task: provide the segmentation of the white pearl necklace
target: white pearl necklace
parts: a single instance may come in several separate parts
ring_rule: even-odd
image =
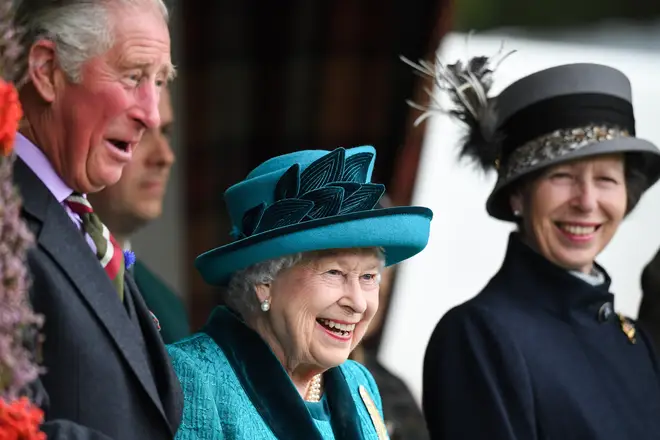
[[[313,377],[306,393],[305,400],[311,402],[319,402],[321,398],[322,390],[322,375],[318,374]]]

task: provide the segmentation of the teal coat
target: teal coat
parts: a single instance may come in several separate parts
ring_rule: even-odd
[[[386,434],[377,435],[377,426],[384,431],[381,399],[373,377],[362,365],[349,360],[340,366],[329,370],[324,375],[324,396],[320,403],[307,403],[301,397],[280,363],[263,340],[226,307],[217,307],[201,332],[168,347],[175,371],[181,382],[185,398],[183,419],[176,436],[176,440],[228,440],[241,439],[320,440],[371,440],[388,439]]]

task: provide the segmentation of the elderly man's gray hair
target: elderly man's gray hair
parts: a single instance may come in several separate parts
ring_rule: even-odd
[[[163,0],[17,0],[16,21],[24,33],[22,43],[26,50],[20,60],[16,82],[26,79],[28,68],[28,50],[38,39],[45,38],[56,42],[56,55],[61,67],[71,80],[77,82],[81,81],[81,69],[83,64],[92,57],[100,55],[112,47],[114,40],[110,15],[113,7],[152,5],[161,13],[165,21],[169,23],[169,13]]]
[[[224,300],[225,304],[236,312],[244,319],[248,319],[260,308],[256,297],[255,285],[264,284],[270,283],[277,277],[279,273],[288,269],[296,265],[304,259],[311,256],[310,254],[298,253],[278,258],[269,260],[255,264],[243,270],[236,272],[231,278],[227,289],[224,294]],[[381,248],[374,249],[378,258],[384,263],[385,259],[384,250]]]

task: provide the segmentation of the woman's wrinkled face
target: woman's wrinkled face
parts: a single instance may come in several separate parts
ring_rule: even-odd
[[[617,230],[626,213],[627,197],[623,155],[607,155],[558,165],[549,169],[511,198],[512,210],[521,212],[525,237],[534,248],[550,261],[566,269],[581,271],[587,273],[591,272],[595,258],[608,244]]]
[[[307,365],[324,369],[335,367],[346,361],[351,351],[361,340],[378,308],[379,296],[379,281],[382,262],[375,250],[343,250],[315,253],[295,266],[280,273],[267,288],[256,288],[260,302],[269,297],[271,304],[270,310],[261,316],[268,321],[275,343],[270,344],[276,355],[286,358],[286,364]]]

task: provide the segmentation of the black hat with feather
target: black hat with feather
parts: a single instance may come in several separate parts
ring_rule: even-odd
[[[500,220],[517,221],[510,207],[509,197],[512,187],[524,177],[548,167],[565,162],[598,155],[624,153],[627,167],[643,177],[643,190],[649,189],[660,177],[660,151],[653,143],[635,137],[635,122],[630,81],[621,71],[604,65],[583,63],[558,66],[537,72],[516,81],[495,97],[489,96],[493,74],[500,62],[513,52],[505,53],[501,51],[494,57],[477,57],[445,66],[437,60],[435,65],[421,60],[418,64],[402,58],[420,74],[432,77],[437,87],[449,95],[454,108],[445,110],[434,98],[433,91],[429,91],[433,105],[424,107],[408,102],[415,108],[424,111],[416,123],[437,112],[452,115],[466,125],[467,131],[461,145],[460,156],[472,159],[485,171],[497,171],[498,179],[495,187],[488,199],[486,207],[490,215]]]

